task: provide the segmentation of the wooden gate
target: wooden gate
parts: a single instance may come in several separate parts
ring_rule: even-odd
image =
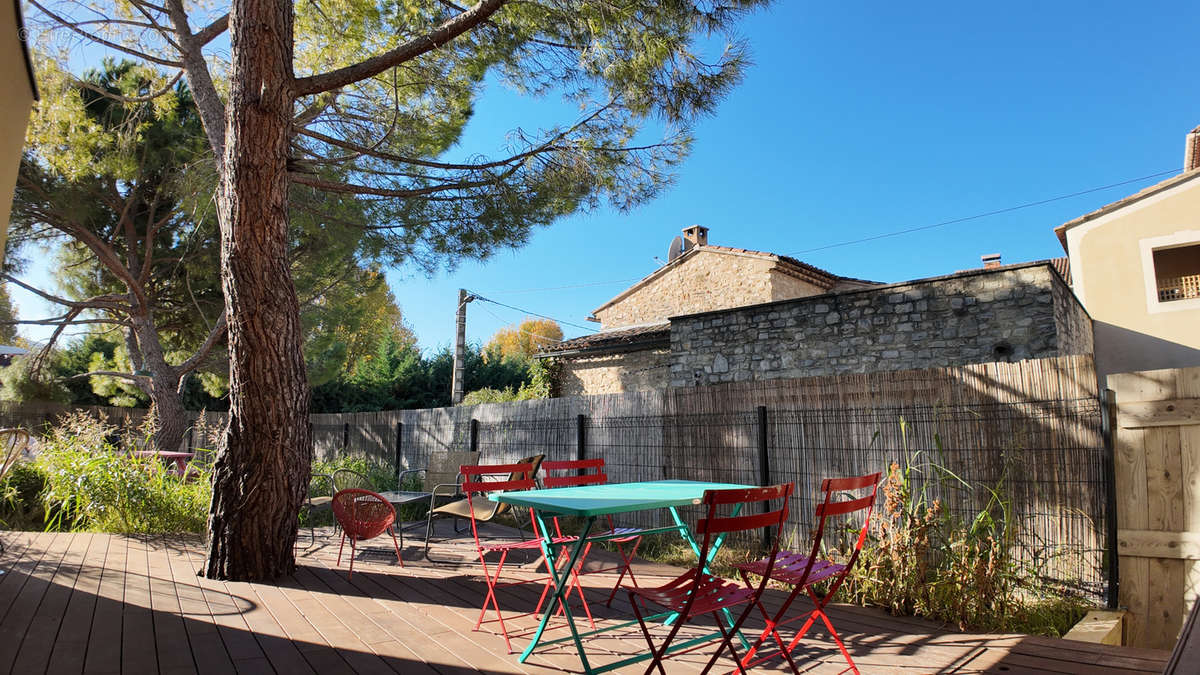
[[[1115,472],[1118,527],[1119,603],[1129,610],[1125,641],[1126,645],[1171,649],[1200,588],[1200,368],[1184,368],[1109,375],[1108,384],[1116,391]]]

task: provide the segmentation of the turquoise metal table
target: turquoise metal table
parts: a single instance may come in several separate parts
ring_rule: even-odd
[[[586,544],[625,535],[588,537],[598,516],[668,508],[675,525],[643,530],[643,534],[675,531],[679,533],[699,557],[700,551],[688,525],[680,518],[676,507],[701,504],[705,490],[755,488],[749,485],[680,480],[664,480],[631,483],[619,483],[491,494],[489,498],[515,506],[531,508],[541,533],[551,533],[555,530],[544,520],[548,517],[566,515],[582,518],[584,523],[578,539],[569,549],[567,564],[560,566],[555,564],[563,552],[543,537],[542,546],[554,584],[553,596],[530,643],[521,654],[519,661],[523,663],[539,645],[552,645],[573,639],[585,673],[602,673],[651,658],[649,653],[641,654],[596,668],[590,666],[581,639],[598,633],[620,629],[638,623],[633,621],[586,632],[578,631],[564,596],[569,589],[568,576],[575,567]],[[564,613],[572,636],[554,640],[540,640],[557,603]],[[672,645],[672,652],[710,638],[706,636]],[[711,548],[706,564],[712,560],[720,546],[720,541]]]

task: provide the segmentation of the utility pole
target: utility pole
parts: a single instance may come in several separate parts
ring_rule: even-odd
[[[456,315],[456,334],[452,381],[451,405],[458,405],[463,400],[464,394],[465,361],[466,339],[465,335],[466,321],[466,305],[473,300],[474,296],[464,289],[460,289]]]

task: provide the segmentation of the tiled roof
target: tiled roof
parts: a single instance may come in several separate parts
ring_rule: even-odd
[[[1072,283],[1070,266],[1068,257],[1064,256],[1047,260],[1069,286]]]
[[[665,343],[669,341],[670,333],[670,323],[660,323],[648,325],[637,326],[599,332],[564,341],[544,348],[538,354],[548,356],[565,352],[604,350],[618,350],[642,348],[655,343]]]
[[[1200,167],[1182,173],[1145,188],[1132,195],[1111,203],[1091,212],[1078,217],[1055,228],[1055,233],[1058,237],[1065,251],[1067,247],[1066,230],[1070,228],[1098,218],[1164,191],[1200,177]]]

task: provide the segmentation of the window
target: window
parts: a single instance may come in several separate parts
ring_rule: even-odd
[[[1152,254],[1158,301],[1162,303],[1200,298],[1200,243],[1166,248],[1154,249]]]

